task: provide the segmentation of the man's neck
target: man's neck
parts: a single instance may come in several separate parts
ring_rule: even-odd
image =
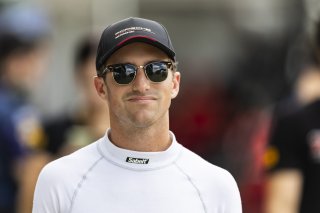
[[[108,136],[113,144],[121,148],[135,151],[148,152],[154,152],[163,151],[167,149],[172,144],[172,139],[169,133],[169,125],[167,124],[162,125],[158,124],[159,125],[152,125],[151,127],[141,128],[131,128],[129,129],[113,127],[111,124],[111,130]],[[167,123],[169,122],[164,122]]]

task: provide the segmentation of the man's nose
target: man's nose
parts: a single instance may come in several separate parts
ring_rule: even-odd
[[[138,66],[137,69],[137,71],[135,79],[133,82],[133,88],[131,88],[135,91],[142,92],[144,92],[150,89],[150,82],[145,73],[143,66]]]

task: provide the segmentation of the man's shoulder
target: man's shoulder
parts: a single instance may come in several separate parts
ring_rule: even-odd
[[[185,148],[184,148],[179,159],[176,163],[177,166],[180,170],[187,178],[197,190],[205,205],[209,212],[216,210],[218,204],[220,207],[218,208],[228,209],[227,212],[241,212],[241,200],[240,195],[237,184],[235,180],[231,174],[226,170],[210,163],[194,153]],[[212,203],[212,200],[218,200],[219,204]]]
[[[232,175],[226,170],[207,161],[195,153],[185,148],[183,148],[183,152],[182,152],[181,156],[177,162],[177,166],[184,172],[196,181],[198,180],[204,184],[209,183],[218,184],[222,184],[226,183],[227,185],[230,181],[234,183],[234,179]],[[214,180],[216,181],[211,181]]]
[[[102,157],[99,153],[97,146],[99,140],[82,148],[68,155],[55,160],[49,163],[43,168],[41,172],[40,177],[44,179],[49,179],[50,183],[51,181],[55,182],[61,180],[66,181],[69,179],[78,178],[82,175],[86,173],[98,160],[102,158]]]
[[[73,197],[77,191],[83,181],[86,177],[102,159],[102,157],[98,150],[97,145],[101,139],[71,154],[53,161],[46,165],[42,170],[39,175],[35,190],[35,198],[34,204],[35,208],[42,209],[61,209],[52,212],[65,212],[69,209],[72,202]]]

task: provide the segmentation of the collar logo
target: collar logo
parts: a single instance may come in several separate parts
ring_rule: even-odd
[[[149,159],[141,158],[127,157],[126,160],[126,162],[130,163],[139,164],[147,164],[149,163]]]

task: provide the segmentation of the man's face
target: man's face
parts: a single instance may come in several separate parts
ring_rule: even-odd
[[[169,70],[168,76],[165,81],[158,83],[154,83],[148,80],[143,69],[139,68],[134,81],[127,85],[120,85],[115,82],[111,72],[107,73],[104,84],[102,78],[95,78],[95,84],[99,95],[108,101],[110,114],[110,120],[111,124],[116,123],[120,125],[130,126],[138,128],[144,128],[149,127],[158,122],[167,122],[168,118],[168,110],[171,103],[171,99],[176,97],[179,91],[180,73]],[[107,64],[108,65],[123,63],[129,63],[138,66],[146,64],[153,61],[170,61],[169,57],[161,50],[148,44],[136,42],[123,47],[117,51],[108,59]]]

